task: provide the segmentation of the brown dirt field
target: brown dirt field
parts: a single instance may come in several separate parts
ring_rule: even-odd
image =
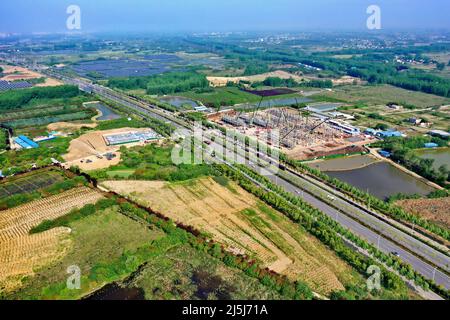
[[[1,65],[4,70],[4,76],[0,80],[11,81],[36,79],[45,77],[46,79],[45,83],[35,85],[36,87],[40,87],[59,86],[64,84],[58,80],[51,78],[46,77],[46,76],[41,74],[22,67],[17,66]]]
[[[445,198],[435,199],[422,199],[402,200],[395,203],[407,211],[420,216],[425,219],[436,223],[447,228],[450,228],[450,197]]]
[[[65,164],[68,168],[73,165],[79,167],[83,170],[94,170],[106,168],[120,163],[120,152],[118,152],[121,146],[107,146],[103,136],[105,135],[124,132],[137,131],[144,131],[149,129],[123,128],[110,130],[89,132],[71,141],[67,155],[62,156],[66,162]],[[110,161],[104,158],[100,159],[96,156],[105,154],[106,153],[115,153],[117,157]],[[140,143],[132,143],[125,146],[130,147],[140,145]],[[87,160],[93,161],[87,164]]]
[[[250,194],[233,183],[228,187],[221,186],[212,179],[204,178],[194,182],[170,184],[165,182],[143,181],[109,181],[102,184],[106,188],[129,197],[178,222],[192,226],[210,235],[217,241],[225,245],[231,252],[246,254],[259,260],[270,269],[287,276],[293,280],[302,280],[308,283],[313,289],[322,294],[328,294],[334,290],[340,290],[344,288],[343,283],[350,281],[352,277],[351,268],[336,256],[316,239],[302,230],[280,213],[265,206]]]
[[[241,81],[260,82],[265,80],[270,77],[278,77],[282,79],[287,79],[292,78],[297,81],[302,81],[303,77],[284,71],[273,71],[275,72],[270,72],[258,75],[251,76],[233,77],[217,77],[211,76],[207,78],[211,85],[215,87],[221,87],[226,86],[228,82],[232,82],[237,83]]]
[[[84,127],[90,128],[94,128],[97,127],[97,123],[81,124],[66,122],[58,122],[47,125],[47,129],[50,131],[64,131],[62,132],[78,130]]]
[[[18,207],[0,212],[0,291],[12,290],[20,286],[22,277],[33,275],[36,270],[62,258],[70,247],[71,243],[67,237],[70,232],[69,228],[56,228],[39,234],[29,235],[30,230],[45,220],[51,220],[69,213],[72,209],[80,208],[87,204],[96,202],[103,197],[101,193],[86,187],[81,187],[70,190],[54,196],[34,201]]]

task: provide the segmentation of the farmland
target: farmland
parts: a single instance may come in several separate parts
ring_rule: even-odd
[[[6,197],[19,194],[27,193],[31,193],[50,186],[57,182],[60,182],[64,180],[63,176],[56,171],[45,170],[47,171],[35,172],[28,175],[10,179],[6,182],[0,183],[0,200]]]
[[[446,228],[450,228],[450,197],[445,198],[431,199],[419,199],[401,200],[396,202],[396,205],[402,207],[405,211],[410,212],[436,224]]]
[[[143,293],[141,298],[154,299],[181,299],[186,298],[199,299],[212,298],[215,293],[219,298],[228,293],[227,297],[235,299],[275,299],[280,297],[277,293],[238,270],[229,268],[222,263],[203,252],[195,250],[178,237],[176,233],[166,233],[157,226],[148,227],[125,216],[133,214],[124,207],[110,204],[102,208],[98,207],[94,213],[69,223],[71,233],[63,239],[70,244],[60,258],[50,265],[36,269],[34,276],[23,280],[21,289],[6,292],[5,296],[10,299],[79,299],[88,295],[109,284],[121,284],[114,292],[118,294],[128,286],[129,290]],[[81,290],[71,290],[66,287],[67,266],[73,265],[74,261],[81,270]],[[205,279],[214,279],[206,289],[211,290],[207,297],[200,294],[204,289]],[[63,227],[36,234],[35,236],[44,235],[53,230],[65,230]],[[101,291],[93,296],[102,299]],[[198,282],[190,281],[196,277]]]
[[[323,294],[327,294],[335,290],[343,290],[345,285],[353,281],[358,281],[359,277],[344,263],[330,251],[324,247],[316,240],[294,225],[282,215],[261,203],[234,184],[223,186],[212,179],[204,178],[203,179],[172,184],[168,184],[163,182],[133,181],[122,182],[118,181],[105,182],[103,185],[119,193],[129,196],[176,221],[193,226],[212,236],[217,241],[225,245],[231,251],[236,253],[247,254],[261,261],[266,266],[273,270],[286,275],[292,280],[303,280],[314,289]]]
[[[419,108],[425,108],[433,106],[438,106],[450,103],[449,98],[445,98],[434,95],[411,91],[386,85],[379,85],[377,86],[346,86],[334,89],[333,92],[320,93],[324,96],[350,103],[365,103],[371,105],[381,105],[385,106],[387,103],[394,102],[406,105],[413,105]]]
[[[175,165],[171,159],[171,154],[173,145],[168,143],[163,143],[159,145],[152,144],[144,146],[138,146],[130,148],[121,147],[120,151],[121,162],[117,165],[111,166],[107,169],[90,172],[91,176],[101,180],[106,180],[115,177],[122,179],[154,180],[177,181],[183,181],[211,174],[210,166],[204,164],[200,165],[185,164]]]
[[[3,211],[0,216],[0,238],[2,245],[0,252],[0,260],[1,264],[0,273],[0,285],[1,291],[13,289],[20,285],[23,277],[33,275],[36,268],[41,267],[60,258],[68,248],[67,235],[69,230],[62,228],[55,229],[36,235],[29,235],[30,230],[45,220],[50,220],[59,217],[68,213],[73,209],[80,208],[90,203],[94,203],[102,197],[100,193],[85,187],[81,187],[64,192],[57,195],[34,201],[15,208]]]
[[[227,106],[233,106],[237,104],[253,103],[257,103],[262,99],[259,96],[243,91],[238,88],[234,87],[227,87],[223,88],[215,88],[208,92],[201,93],[189,92],[180,93],[179,95],[186,97],[193,100],[200,101],[205,105],[212,107]],[[277,99],[298,97],[300,100],[301,96],[297,94],[289,94],[287,95],[283,95],[270,98],[266,98],[266,103],[269,103],[268,100],[273,100]],[[295,104],[295,99],[292,99],[292,104]]]
[[[0,123],[9,127],[15,128],[38,127],[56,122],[67,121],[84,120],[89,119],[96,115],[96,111],[82,107],[82,103],[88,99],[77,90],[72,90],[72,87],[56,87],[54,88],[37,88],[15,91],[11,91],[0,97],[0,108],[3,112],[0,116]],[[61,88],[67,88],[66,92]]]

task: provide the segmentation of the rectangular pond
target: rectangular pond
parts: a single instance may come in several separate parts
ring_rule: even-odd
[[[308,164],[310,167],[321,170],[330,176],[345,182],[371,194],[381,199],[385,200],[391,196],[400,193],[412,195],[413,194],[427,195],[435,190],[435,189],[419,179],[399,169],[388,162],[379,160],[369,155],[364,155],[314,162]]]

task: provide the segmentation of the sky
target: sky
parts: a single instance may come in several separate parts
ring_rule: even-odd
[[[450,9],[450,1],[445,0],[277,0],[68,0],[0,0],[0,33],[67,32],[66,21],[69,16],[66,12],[68,5],[78,5],[81,10],[81,32],[213,32],[238,31],[282,31],[367,30],[366,23],[369,16],[366,12],[369,5],[378,5],[381,10],[381,28],[387,30],[450,29],[450,20],[448,16]]]

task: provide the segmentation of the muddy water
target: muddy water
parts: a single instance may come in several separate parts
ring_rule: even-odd
[[[132,288],[122,287],[115,283],[107,285],[87,298],[85,300],[113,300],[111,301],[120,300],[145,300],[145,294],[143,289],[139,288]]]
[[[327,174],[350,184],[362,190],[366,191],[379,198],[384,200],[391,196],[399,193],[408,194],[417,194],[426,195],[435,190],[423,182],[386,162],[378,162],[362,168],[344,171],[326,171]]]
[[[417,152],[418,156],[419,156],[426,159],[431,159],[435,160],[433,165],[435,169],[439,169],[439,167],[443,165],[447,165],[447,168],[450,169],[450,148],[445,148],[443,149],[439,149],[421,150]]]

